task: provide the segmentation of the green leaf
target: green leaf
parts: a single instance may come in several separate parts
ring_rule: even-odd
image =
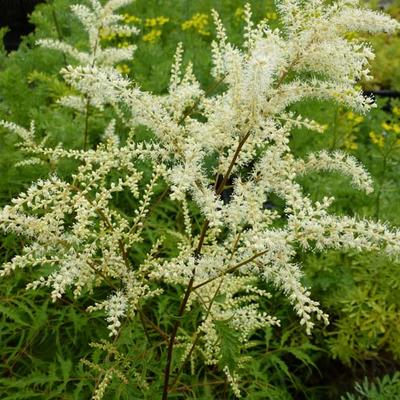
[[[222,368],[227,366],[231,372],[236,368],[238,358],[240,357],[240,346],[241,346],[238,332],[231,328],[226,321],[214,321],[214,325],[220,339],[221,356],[220,360],[220,364]]]

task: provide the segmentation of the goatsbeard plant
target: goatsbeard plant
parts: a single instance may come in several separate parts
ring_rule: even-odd
[[[372,98],[364,97],[356,85],[361,78],[368,78],[368,62],[374,57],[369,45],[350,38],[349,31],[394,32],[399,24],[388,16],[359,7],[357,0],[324,1],[320,0],[278,0],[277,6],[281,19],[281,28],[272,30],[265,21],[253,26],[249,6],[245,10],[246,26],[242,48],[230,44],[217,12],[213,12],[218,39],[212,43],[212,75],[220,91],[210,96],[195,78],[191,64],[182,72],[183,48],[178,46],[172,68],[168,94],[156,95],[144,91],[115,68],[116,63],[132,58],[133,48],[103,48],[100,36],[105,33],[135,33],[135,28],[121,24],[123,18],[114,11],[132,0],[109,0],[104,6],[97,0],[90,0],[88,5],[76,5],[71,8],[88,33],[89,43],[86,53],[60,41],[42,40],[39,45],[65,52],[76,61],[60,72],[76,94],[59,100],[62,104],[85,113],[90,106],[101,110],[112,106],[117,117],[109,122],[101,144],[89,150],[86,126],[83,150],[69,150],[60,146],[52,148],[35,138],[34,123],[29,130],[4,120],[0,124],[20,136],[22,149],[32,156],[26,163],[51,162],[53,166],[65,158],[74,160],[80,165],[68,181],[54,174],[34,184],[0,211],[0,223],[3,230],[24,236],[27,240],[21,253],[2,266],[1,275],[6,276],[17,268],[38,267],[50,272],[29,284],[28,288],[49,287],[54,302],[70,290],[79,297],[103,285],[111,288],[108,297],[92,305],[88,311],[104,310],[111,336],[118,336],[124,320],[138,314],[147,300],[161,298],[170,290],[182,293],[179,310],[171,310],[172,329],[166,333],[166,352],[162,398],[166,400],[187,360],[201,359],[208,365],[220,365],[236,396],[240,396],[237,370],[231,365],[221,365],[218,323],[224,322],[239,335],[242,345],[257,328],[279,324],[279,319],[260,308],[259,299],[269,296],[267,284],[281,289],[292,305],[307,333],[311,333],[316,319],[328,323],[328,318],[301,282],[301,267],[293,260],[297,249],[351,249],[362,251],[381,249],[393,257],[400,253],[400,233],[378,222],[334,215],[328,212],[332,197],[313,203],[295,179],[312,171],[336,171],[348,176],[355,187],[368,193],[372,191],[371,177],[353,157],[339,151],[311,153],[304,159],[294,157],[289,146],[292,129],[300,127],[315,131],[323,129],[319,124],[288,110],[291,105],[310,98],[335,101],[359,112],[366,112],[374,105]],[[137,263],[131,252],[142,240],[148,214],[156,202],[152,195],[159,181],[168,184],[170,198],[184,214],[184,232],[177,232],[176,257],[163,257],[162,232],[154,232],[155,241],[143,262]],[[128,215],[114,205],[114,198],[118,192],[129,192],[139,206]],[[182,319],[196,306],[201,308],[202,316],[193,332],[181,330]],[[265,204],[271,193],[283,199],[285,207],[283,214]],[[153,135],[151,140],[138,142],[134,130],[139,126],[146,127]],[[93,394],[95,399],[101,398],[113,372],[106,375]],[[152,177],[144,183],[143,162],[152,165]],[[129,128],[129,138],[121,141],[116,125]],[[196,229],[192,213],[200,213],[203,219],[201,229]],[[228,183],[232,189],[229,202],[222,199]],[[182,359],[174,360],[176,346],[184,349]]]

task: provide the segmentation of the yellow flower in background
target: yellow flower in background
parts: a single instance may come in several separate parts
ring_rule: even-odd
[[[137,24],[141,24],[142,21],[141,18],[138,17],[133,15],[128,14],[124,14],[123,17],[124,22],[126,23]]]
[[[142,21],[142,19],[134,15],[124,14],[123,17],[123,21],[126,23],[138,25],[143,23],[145,27],[152,29],[146,34],[142,36],[145,42],[154,43],[161,37],[162,31],[157,28],[161,27],[170,21],[169,17],[161,16],[152,18],[148,18]],[[122,39],[131,36],[131,33],[107,34],[105,33],[100,37],[104,40],[110,41],[116,38]],[[123,41],[117,45],[120,48],[126,47],[130,45],[127,41]]]
[[[164,25],[169,22],[170,19],[166,17],[162,16],[158,16],[160,17],[150,18],[146,19],[145,22],[145,26],[148,27],[154,28],[155,27],[160,27]]]
[[[162,31],[158,29],[152,29],[151,31],[143,36],[143,41],[151,43],[153,43],[155,42],[161,37]]]
[[[385,144],[385,140],[384,136],[380,134],[376,134],[376,132],[372,131],[369,134],[369,136],[371,140],[371,142],[381,148],[383,148]]]
[[[267,19],[273,21],[271,20],[275,20],[279,17],[278,16],[276,12],[268,12],[266,15],[266,17]]]
[[[382,128],[386,130],[388,132],[393,132],[396,134],[400,134],[400,124],[397,124],[384,122],[384,123],[381,124]]]
[[[354,122],[355,124],[359,124],[363,122],[364,121],[364,117],[360,115],[357,115],[350,111],[346,113],[346,116],[348,120]]]
[[[393,130],[392,127],[392,125],[386,122],[385,122],[381,124],[381,127],[387,131],[389,132]]]
[[[392,108],[392,113],[397,116],[400,116],[400,107],[396,106]]]
[[[235,10],[234,17],[235,15],[235,19],[240,20],[244,19],[244,9],[243,7],[239,7]]]
[[[158,26],[162,26],[170,21],[170,19],[168,17],[160,16],[156,18],[157,20]]]
[[[118,36],[114,33],[109,33],[106,31],[102,30],[101,32],[100,30],[100,39],[103,40],[107,41],[111,41],[117,37]]]
[[[116,69],[122,74],[129,74],[130,70],[129,66],[126,64],[121,64],[116,67]]]
[[[350,135],[344,142],[344,146],[346,150],[350,150],[349,151],[358,149],[358,145],[356,142],[356,136],[352,135]]]
[[[362,116],[356,116],[354,120],[355,123],[358,124],[362,123],[364,121],[364,117]]]
[[[157,25],[157,19],[155,18],[149,18],[145,20],[145,26],[148,27],[156,27]]]
[[[125,41],[118,43],[117,47],[120,48],[125,48],[130,46],[130,43],[126,41]]]
[[[210,33],[205,29],[208,27],[209,23],[209,17],[207,14],[201,13],[197,13],[192,16],[192,18],[188,20],[183,22],[181,25],[182,30],[186,30],[193,29],[198,33],[201,35],[206,36],[210,35]]]

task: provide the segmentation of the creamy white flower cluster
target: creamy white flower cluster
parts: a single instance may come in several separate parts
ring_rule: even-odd
[[[111,334],[116,334],[122,317],[130,314],[148,297],[159,293],[159,289],[151,289],[140,268],[134,267],[128,257],[129,249],[141,242],[141,235],[150,195],[163,167],[155,168],[152,179],[146,184],[144,193],[140,193],[138,188],[143,174],[136,169],[135,162],[146,158],[155,151],[155,147],[129,143],[120,148],[112,137],[114,124],[107,128],[108,139],[95,150],[85,151],[76,151],[56,150],[52,157],[69,157],[82,162],[77,171],[71,178],[71,182],[65,182],[55,176],[37,182],[13,201],[12,205],[7,206],[0,211],[1,227],[7,232],[11,231],[30,239],[30,243],[25,246],[22,254],[2,266],[0,275],[6,275],[16,268],[31,266],[49,267],[54,271],[29,284],[29,288],[47,286],[52,288],[51,296],[54,301],[61,297],[69,288],[73,288],[74,295],[78,296],[102,284],[118,281],[123,282],[123,289],[117,291],[108,299],[89,309],[106,309]],[[129,217],[120,212],[115,211],[112,205],[114,195],[126,191],[137,201],[138,207],[134,216]],[[40,149],[41,153],[52,152],[52,149]]]
[[[41,43],[68,52],[82,64],[64,70],[66,80],[96,107],[123,104],[129,115],[124,121],[131,131],[140,124],[154,133],[154,143],[134,144],[134,135],[125,143],[119,143],[114,122],[107,129],[104,142],[94,150],[78,151],[30,146],[33,152],[58,159],[65,157],[77,159],[80,165],[70,184],[54,176],[33,185],[0,212],[0,224],[4,231],[27,236],[30,240],[21,254],[2,267],[2,276],[17,268],[51,266],[52,272],[29,286],[51,286],[53,299],[58,299],[72,286],[75,296],[105,283],[113,289],[110,297],[92,308],[105,310],[112,335],[116,334],[123,318],[135,312],[148,297],[161,295],[160,283],[187,288],[186,311],[198,304],[204,311],[195,335],[178,336],[188,355],[193,356],[191,346],[201,342],[199,352],[208,364],[216,364],[220,357],[220,340],[216,323],[225,322],[240,334],[240,340],[245,341],[253,331],[267,325],[279,324],[278,320],[259,307],[259,299],[269,296],[268,287],[275,286],[284,292],[309,334],[316,320],[327,321],[327,317],[302,283],[301,266],[294,261],[297,248],[324,250],[328,249],[383,250],[392,256],[400,255],[400,232],[377,222],[333,215],[328,210],[334,198],[326,198],[314,203],[303,190],[296,178],[312,171],[340,172],[350,178],[355,187],[369,193],[373,189],[369,175],[355,159],[342,153],[319,152],[302,159],[296,158],[289,146],[291,130],[299,125],[318,132],[320,125],[288,110],[289,106],[308,98],[333,100],[359,111],[367,111],[374,103],[354,87],[359,79],[368,75],[368,63],[374,54],[368,45],[347,37],[351,31],[394,32],[400,25],[385,15],[360,8],[354,0],[325,1],[277,0],[283,28],[272,30],[264,22],[253,27],[249,6],[245,12],[247,24],[243,49],[230,44],[222,23],[214,11],[218,39],[212,44],[213,76],[222,89],[218,95],[207,94],[195,78],[190,63],[182,73],[183,48],[178,45],[167,94],[157,95],[143,91],[117,72],[111,65],[122,58],[122,53],[102,52],[96,38],[100,29],[111,29],[119,19],[111,12],[128,1],[109,1],[103,8],[96,0],[92,0],[92,9],[80,5],[72,8],[89,32],[90,53],[84,54],[55,42]],[[169,184],[171,197],[182,210],[185,222],[184,232],[176,232],[178,256],[170,259],[159,257],[154,249],[140,266],[132,262],[129,251],[142,240],[141,234],[152,199],[151,194],[158,179]],[[128,216],[113,205],[114,193],[128,190],[139,206]],[[153,176],[141,192],[143,177],[136,160],[147,160],[153,164]],[[201,231],[195,231],[189,204],[196,206],[205,219]],[[282,215],[268,204],[268,200],[273,193],[287,204]],[[31,132],[10,124],[2,123],[25,140],[33,141]],[[229,381],[236,382],[235,374],[225,367]],[[161,238],[163,232],[155,232],[153,236]]]
[[[99,0],[90,0],[88,5],[78,4],[70,6],[72,11],[82,24],[88,36],[88,46],[86,51],[77,48],[63,41],[52,39],[42,39],[38,40],[37,44],[43,47],[60,51],[69,56],[79,64],[70,65],[60,72],[66,77],[67,82],[82,70],[87,72],[93,70],[99,75],[103,74],[103,79],[107,79],[106,76],[113,72],[111,67],[120,62],[132,59],[136,46],[132,45],[124,47],[103,47],[101,39],[102,35],[121,34],[128,36],[138,34],[138,28],[123,23],[123,16],[115,12],[120,8],[130,4],[134,0],[113,0],[109,1],[103,6]],[[84,112],[87,103],[100,109],[104,104],[98,100],[102,97],[97,94],[103,87],[94,87],[93,84],[90,88],[90,93],[85,93],[84,89],[80,93],[86,96],[73,95],[65,96],[58,101],[63,105]]]

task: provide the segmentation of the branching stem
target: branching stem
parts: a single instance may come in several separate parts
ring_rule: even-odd
[[[85,112],[85,116],[84,135],[84,151],[86,151],[88,146],[88,140],[89,122],[89,116],[90,100],[88,96],[86,99]]]
[[[196,270],[194,268],[179,309],[178,316],[171,333],[167,353],[167,360],[164,372],[164,380],[162,400],[168,400],[169,384],[174,345],[177,333],[180,326],[182,317],[184,313],[186,306],[193,288]],[[216,186],[216,195],[220,195],[222,193],[229,178],[240,153],[244,145],[250,136],[252,130],[249,130],[241,139],[224,176],[220,184]],[[206,219],[203,224],[200,235],[198,244],[195,251],[195,255],[197,258],[200,254],[205,241],[206,235],[210,224],[209,220]]]
[[[219,274],[195,286],[193,286],[192,291],[194,291],[216,280],[217,279],[235,271],[241,267],[246,265],[265,254],[269,251],[267,250],[261,252],[256,254],[249,258],[233,266],[226,269]]]

